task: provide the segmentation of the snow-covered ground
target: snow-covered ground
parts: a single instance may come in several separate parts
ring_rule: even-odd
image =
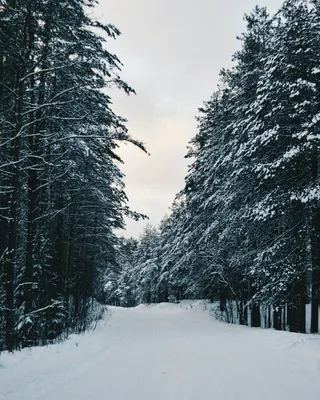
[[[12,355],[2,354],[0,358],[0,399],[7,400],[155,400],[289,400],[320,399],[320,337],[249,328],[221,323],[213,319],[200,303],[189,306],[185,302],[181,305],[161,304],[147,307],[141,306],[134,309],[111,308],[111,316],[100,324],[97,330],[82,336],[74,336],[64,343],[43,348],[27,349]]]

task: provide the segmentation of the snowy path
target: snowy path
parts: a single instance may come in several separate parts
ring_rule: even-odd
[[[248,328],[223,324],[216,321],[200,306],[187,310],[182,307],[163,304],[156,306],[127,309],[113,308],[111,318],[103,322],[96,331],[80,337],[74,336],[63,344],[23,351],[12,355],[1,355],[0,378],[0,400],[7,400],[169,400],[287,400],[320,399],[320,337]]]

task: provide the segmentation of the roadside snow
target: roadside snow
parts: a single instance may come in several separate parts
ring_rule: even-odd
[[[216,321],[205,312],[201,302],[191,304],[185,303],[180,305],[164,304],[149,306],[142,306],[132,309],[111,308],[112,316],[99,324],[98,330],[82,336],[73,336],[65,343],[44,348],[25,349],[12,355],[3,353],[0,358],[0,400],[90,400],[97,399],[120,400],[283,400],[320,399],[320,337],[257,329],[225,324]]]

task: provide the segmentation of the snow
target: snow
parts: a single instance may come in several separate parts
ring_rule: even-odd
[[[268,400],[320,399],[320,337],[244,327],[221,323],[212,318],[201,302],[189,304],[185,302],[179,305],[165,304],[138,307],[133,309],[111,308],[111,315],[100,323],[96,331],[80,336],[74,335],[64,343],[43,348],[25,349],[14,354],[2,354],[0,372],[0,400],[86,400],[90,399],[129,400]]]

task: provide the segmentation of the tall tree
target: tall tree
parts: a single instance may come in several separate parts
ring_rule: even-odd
[[[117,240],[113,229],[124,227],[123,215],[140,218],[140,214],[129,211],[124,190],[123,175],[119,167],[121,160],[115,153],[119,141],[128,141],[144,150],[143,144],[130,138],[125,125],[125,119],[116,115],[111,109],[110,88],[117,87],[129,94],[134,92],[120,77],[121,64],[116,55],[110,53],[106,48],[109,39],[114,39],[121,33],[112,25],[104,25],[90,17],[89,9],[97,4],[95,0],[72,0],[56,2],[52,0],[7,0],[0,10],[0,42],[1,56],[0,96],[1,156],[0,160],[1,210],[1,233],[6,239],[1,245],[1,309],[5,311],[5,318],[0,321],[1,331],[6,335],[0,347],[12,350],[18,347],[45,343],[71,331],[86,329],[90,320],[91,299],[102,299],[101,279],[106,269],[115,263]]]

